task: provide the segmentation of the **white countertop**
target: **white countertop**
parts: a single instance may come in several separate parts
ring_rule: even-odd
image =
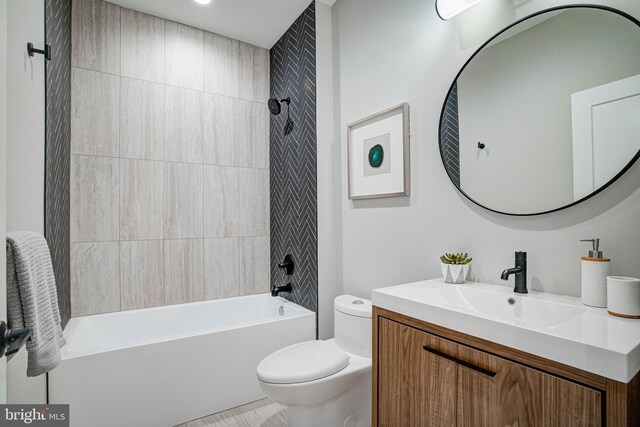
[[[516,294],[508,287],[478,283],[459,285],[446,284],[442,278],[377,289],[372,292],[373,305],[421,320],[565,364],[627,384],[640,370],[640,320],[625,319],[609,315],[605,309],[588,307],[581,304],[580,298],[531,291],[524,295]],[[514,297],[515,302],[512,306],[506,301]]]

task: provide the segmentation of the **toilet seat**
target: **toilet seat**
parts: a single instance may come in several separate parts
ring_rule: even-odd
[[[349,356],[342,350],[328,341],[308,341],[283,348],[264,358],[257,368],[257,376],[263,382],[275,384],[293,384],[307,382],[327,377],[345,368],[349,363]]]

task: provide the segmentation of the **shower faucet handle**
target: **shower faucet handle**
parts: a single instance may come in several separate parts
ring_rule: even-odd
[[[289,276],[293,274],[294,270],[294,261],[292,256],[288,254],[289,255],[286,255],[283,261],[278,264],[278,268],[285,270],[285,274]]]

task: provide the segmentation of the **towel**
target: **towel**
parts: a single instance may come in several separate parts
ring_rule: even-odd
[[[54,276],[49,249],[45,238],[36,232],[7,232],[7,302],[8,322],[10,328],[30,328],[32,334],[26,345],[28,356],[27,376],[37,376],[52,370],[61,362],[60,349],[65,343],[62,331]]]

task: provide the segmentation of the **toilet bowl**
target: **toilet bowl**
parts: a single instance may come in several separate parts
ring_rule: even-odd
[[[335,339],[323,341],[309,341],[286,347],[269,355],[258,365],[257,374],[260,385],[267,396],[287,408],[287,427],[365,427],[371,425],[371,301],[347,295],[336,297],[334,303]]]

